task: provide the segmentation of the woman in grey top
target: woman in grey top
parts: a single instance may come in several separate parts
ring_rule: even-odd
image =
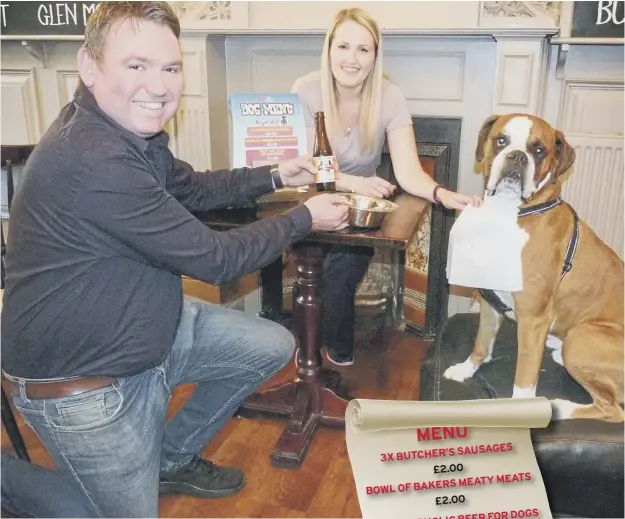
[[[351,7],[338,12],[326,36],[321,59],[321,70],[299,78],[292,87],[292,91],[299,94],[302,102],[307,129],[309,152],[311,156],[315,138],[314,113],[320,110],[325,113],[326,128],[340,171],[336,184],[337,191],[347,191],[370,196],[387,197],[393,193],[395,186],[375,175],[381,160],[381,151],[386,135],[396,178],[402,190],[452,209],[461,209],[471,203],[479,205],[479,199],[454,192],[440,186],[423,170],[419,160],[411,118],[406,101],[399,87],[384,77],[382,69],[382,39],[378,25],[365,11]],[[353,365],[355,293],[358,285],[367,271],[373,252],[372,248],[331,246],[326,252],[324,263],[323,301],[324,305],[324,340],[328,360],[339,366]]]

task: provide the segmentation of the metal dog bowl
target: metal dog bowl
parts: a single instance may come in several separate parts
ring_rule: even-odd
[[[396,210],[398,205],[385,199],[353,194],[342,195],[348,207],[348,221],[350,226],[362,228],[376,228],[380,227],[386,214],[390,213]]]

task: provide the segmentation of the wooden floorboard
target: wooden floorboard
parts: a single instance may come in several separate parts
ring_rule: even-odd
[[[269,455],[285,424],[284,420],[260,418],[233,418],[204,449],[203,456],[217,463],[240,467],[246,475],[246,485],[243,491],[234,496],[217,499],[201,499],[178,495],[166,496],[160,500],[159,517],[203,517],[207,518],[238,517],[322,517],[357,518],[361,515],[345,442],[344,430],[325,427],[319,429],[309,448],[307,458],[298,470],[277,469],[270,464]],[[342,386],[352,396],[362,398],[402,400],[418,400],[419,369],[429,344],[414,336],[398,330],[391,331],[359,333],[357,342],[356,362],[352,367],[338,368],[343,377]],[[54,466],[49,456],[35,434],[26,426],[18,414],[18,420],[33,462],[48,467]],[[173,415],[192,394],[195,385],[189,384],[175,389],[169,408],[169,416]],[[293,377],[294,367],[290,364],[265,385],[274,385]],[[2,449],[11,450],[4,428],[2,434]]]

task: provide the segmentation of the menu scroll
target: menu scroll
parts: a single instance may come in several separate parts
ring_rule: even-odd
[[[441,402],[352,400],[347,408],[345,417],[347,446],[363,518],[392,517],[396,519],[520,519],[535,517],[543,519],[552,517],[528,429],[547,426],[551,418],[551,405],[546,398],[527,398]]]

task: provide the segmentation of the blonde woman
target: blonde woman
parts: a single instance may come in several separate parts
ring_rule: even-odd
[[[314,113],[320,111],[325,113],[326,128],[340,171],[336,185],[338,190],[379,197],[389,197],[396,187],[376,175],[381,159],[382,146],[386,135],[396,178],[402,190],[452,209],[461,209],[472,203],[479,204],[479,199],[457,193],[440,186],[423,170],[419,160],[410,112],[400,88],[383,76],[382,61],[382,37],[377,23],[363,9],[351,8],[338,11],[326,36],[321,59],[321,70],[299,78],[292,87],[292,91],[300,95],[305,114],[309,151],[311,155],[315,138]],[[374,250],[365,246],[361,248],[333,246],[327,250],[324,263],[323,301],[324,305],[324,342],[328,360],[339,366],[353,365],[355,296],[356,288],[366,273]]]

